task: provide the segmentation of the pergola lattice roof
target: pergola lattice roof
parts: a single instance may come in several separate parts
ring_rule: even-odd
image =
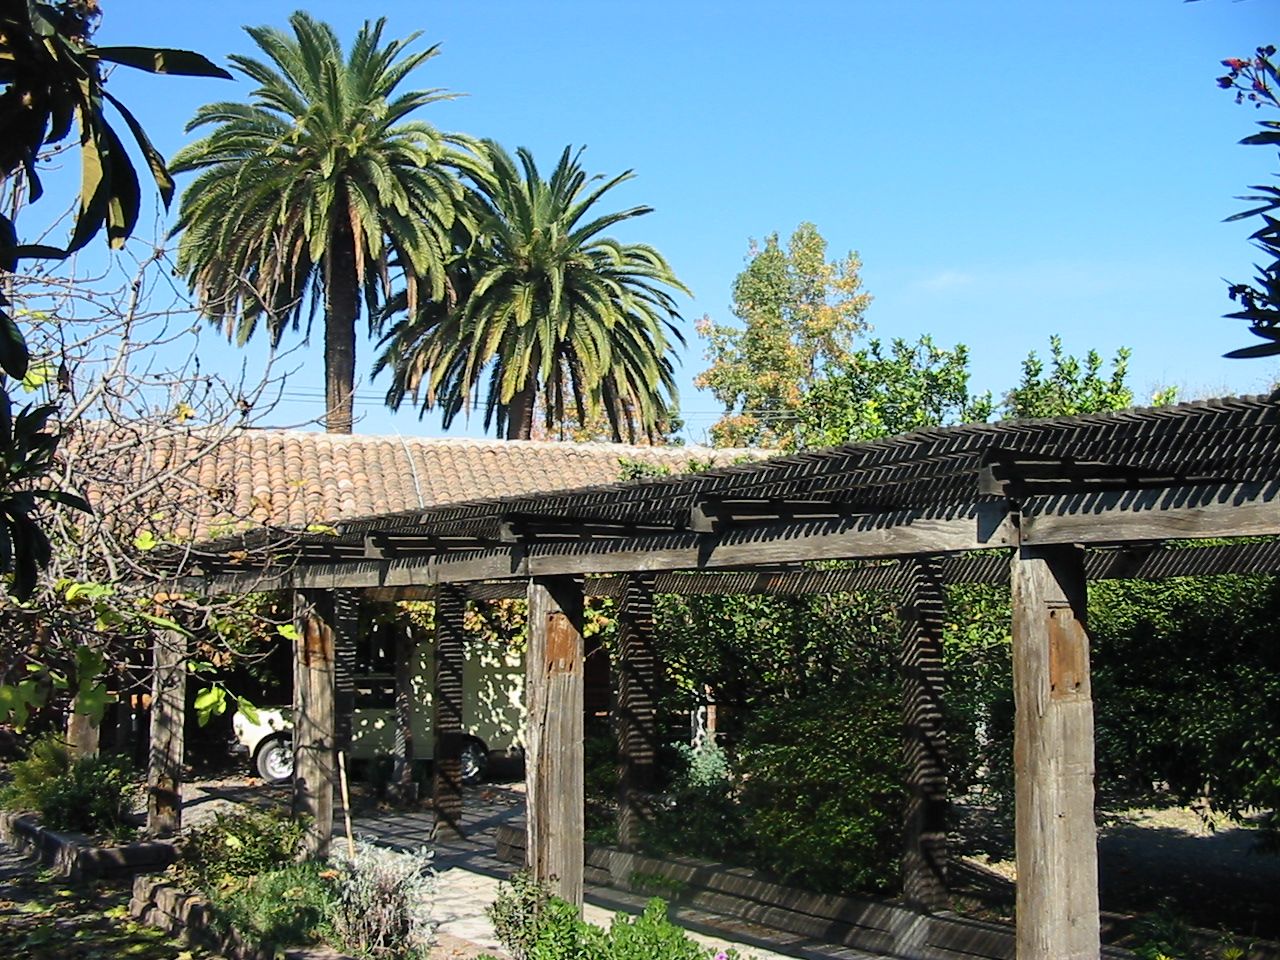
[[[724,568],[825,558],[891,557],[1040,542],[1129,543],[1183,536],[1229,536],[1273,532],[1280,479],[1280,395],[1220,399],[1094,415],[926,429],[914,433],[691,474],[550,493],[479,500],[345,522],[334,535],[267,529],[202,545],[205,572],[224,585],[264,576],[301,585],[368,587],[407,583],[456,582],[552,574]]]

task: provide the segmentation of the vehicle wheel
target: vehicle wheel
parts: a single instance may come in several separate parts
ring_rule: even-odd
[[[478,739],[469,737],[462,744],[460,757],[462,781],[467,784],[474,784],[482,781],[488,766],[488,750],[484,743]]]
[[[258,773],[264,781],[273,783],[285,781],[292,777],[294,760],[291,740],[283,737],[272,737],[261,745],[255,757],[255,762]]]

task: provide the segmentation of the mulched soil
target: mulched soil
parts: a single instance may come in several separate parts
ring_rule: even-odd
[[[128,914],[129,895],[125,887],[96,884],[71,886],[40,871],[39,866],[0,843],[0,956],[30,960],[115,960],[120,957],[135,960],[214,960],[216,955],[183,945],[156,928],[135,922]]]

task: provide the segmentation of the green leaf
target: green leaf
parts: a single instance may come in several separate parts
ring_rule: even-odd
[[[80,688],[75,699],[74,712],[80,715],[89,717],[95,726],[102,722],[108,704],[116,701],[116,695],[108,691],[105,684],[99,682]]]
[[[261,723],[259,712],[256,707],[252,702],[241,696],[237,696],[236,698],[239,711],[248,719],[250,723],[257,725]]]
[[[134,547],[142,551],[150,551],[159,544],[151,530],[145,529],[137,534],[133,541]]]
[[[140,611],[138,616],[145,621],[163,629],[172,631],[189,637],[192,633],[172,619],[151,614],[146,612]]]
[[[1237,349],[1224,354],[1224,358],[1239,359],[1252,359],[1280,355],[1280,342],[1268,342]]]
[[[24,378],[27,372],[29,361],[29,352],[23,335],[6,310],[0,309],[0,368],[10,376],[20,380]]]
[[[174,193],[175,185],[163,157],[150,141],[141,125],[123,103],[104,89],[104,97],[112,103],[125,121],[147,162],[166,208],[170,205]]]
[[[27,371],[21,381],[22,390],[28,393],[34,392],[47,383],[56,373],[56,368],[50,361],[41,361],[34,364],[29,364]]]
[[[120,64],[153,73],[200,77],[213,77],[231,80],[235,77],[199,53],[180,49],[131,46],[107,46],[93,48],[87,52],[90,57]]]
[[[198,691],[194,704],[197,714],[198,726],[205,727],[213,716],[220,716],[226,711],[226,691],[219,686],[212,686]]]
[[[283,638],[290,641],[296,641],[300,639],[300,634],[296,627],[292,624],[283,624],[277,627],[277,633]]]

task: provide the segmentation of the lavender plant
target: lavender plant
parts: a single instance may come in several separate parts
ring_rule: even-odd
[[[431,903],[435,888],[435,875],[430,866],[431,851],[398,852],[357,840],[354,858],[346,856],[337,859],[334,865],[338,874],[334,882],[337,894],[331,919],[333,930],[343,949],[367,956],[405,958],[425,957],[433,936],[433,926],[430,919]]]

